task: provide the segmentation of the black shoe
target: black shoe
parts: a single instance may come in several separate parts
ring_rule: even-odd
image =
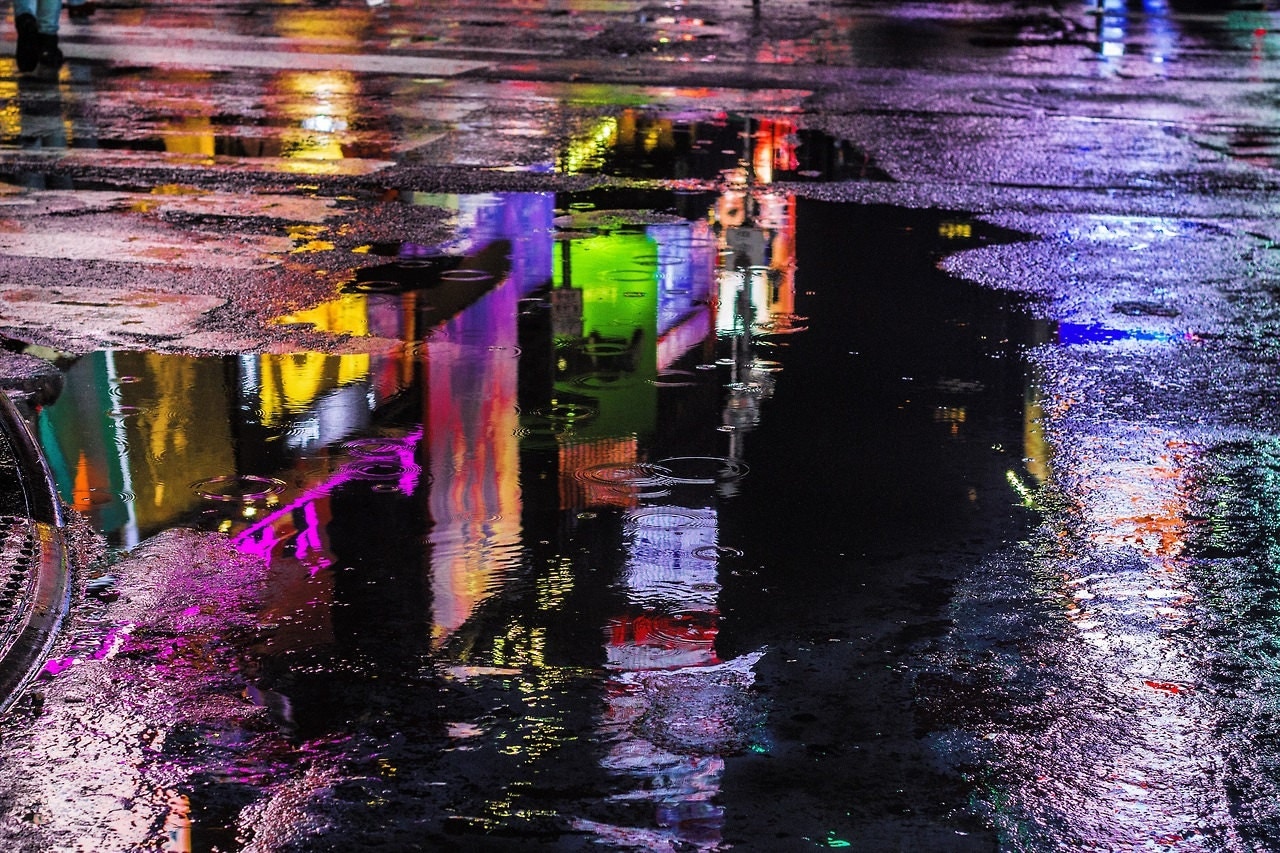
[[[68,17],[72,20],[79,21],[87,20],[96,10],[95,6],[93,2],[85,2],[80,4],[67,6]]]
[[[54,69],[59,68],[64,59],[63,54],[58,46],[58,34],[48,34],[40,33],[38,37],[38,64]]]
[[[33,71],[37,66],[41,49],[39,41],[38,24],[34,15],[27,13],[16,16],[15,23],[17,31],[16,60],[18,71],[24,73]]]

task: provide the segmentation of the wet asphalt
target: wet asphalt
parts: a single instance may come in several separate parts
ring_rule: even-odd
[[[578,192],[598,187],[715,185],[712,179],[580,167],[575,157],[598,120],[628,110],[686,117],[745,114],[783,118],[845,144],[862,171],[833,180],[791,174],[783,184],[831,226],[808,239],[836,246],[848,205],[917,230],[960,213],[1001,236],[936,253],[940,270],[1019,305],[1017,340],[1028,375],[1016,490],[1001,498],[999,471],[974,485],[973,506],[1009,506],[956,519],[905,494],[830,490],[831,517],[806,519],[795,537],[816,543],[793,594],[762,598],[757,585],[726,584],[720,658],[776,649],[755,666],[774,736],[772,763],[731,760],[725,777],[738,802],[715,837],[616,835],[531,818],[508,826],[416,815],[420,836],[362,830],[357,804],[387,796],[397,808],[447,811],[457,804],[444,791],[376,792],[323,761],[291,775],[296,755],[267,695],[248,703],[232,649],[257,630],[244,589],[261,569],[215,536],[177,526],[122,551],[73,510],[67,523],[76,603],[45,672],[16,699],[0,739],[0,833],[11,850],[258,849],[467,849],[1266,850],[1280,845],[1276,652],[1276,435],[1280,425],[1280,375],[1276,374],[1280,13],[1258,3],[787,3],[748,3],[355,4],[99,4],[90,19],[63,22],[64,67],[24,75],[0,61],[5,109],[0,127],[0,376],[33,413],[58,397],[69,365],[102,348],[201,356],[359,351],[363,343],[272,320],[330,299],[335,282],[379,261],[351,250],[374,243],[448,242],[453,223],[430,209],[395,203],[415,193]],[[798,479],[819,486],[828,470],[796,451],[752,472],[779,491]],[[832,586],[831,518],[871,520],[847,536],[867,562]],[[219,829],[191,846],[190,807],[175,791],[213,791],[197,820]],[[812,386],[780,390],[802,414],[840,398]],[[910,304],[857,305],[875,316],[929,312],[931,293],[915,289]],[[491,684],[457,702],[492,707],[512,701]],[[787,543],[760,541],[752,561],[785,563]],[[914,541],[900,549],[864,532],[879,521]],[[386,746],[366,731],[359,759],[373,767]],[[762,427],[779,435],[804,434],[804,415]],[[874,471],[897,451],[873,446],[857,464]],[[829,596],[856,605],[807,625]],[[571,801],[592,799],[562,777],[550,787]],[[192,578],[217,606],[188,608]],[[180,655],[159,647],[186,635],[200,648]],[[319,791],[339,790],[338,803],[313,807]],[[769,520],[744,516],[741,536]]]

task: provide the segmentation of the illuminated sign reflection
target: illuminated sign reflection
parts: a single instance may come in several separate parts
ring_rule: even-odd
[[[761,339],[804,330],[794,311],[794,201],[760,183],[780,164],[793,166],[786,127],[763,125],[752,152],[692,216],[655,215],[608,208],[609,199],[541,193],[405,197],[451,211],[458,228],[449,245],[401,244],[393,254],[371,257],[330,302],[279,318],[343,340],[342,353],[253,354],[209,359],[127,352],[97,352],[72,367],[64,397],[40,412],[39,426],[63,495],[125,549],[170,526],[191,525],[220,530],[269,577],[259,618],[275,626],[265,658],[299,652],[357,656],[364,671],[431,654],[459,678],[515,678],[544,715],[503,748],[532,769],[573,737],[554,696],[589,659],[608,673],[596,733],[608,739],[598,767],[652,808],[647,827],[582,823],[603,838],[619,833],[714,849],[725,817],[714,804],[727,752],[743,749],[755,724],[740,710],[750,704],[756,654],[723,661],[717,653],[720,571],[730,548],[719,540],[720,514],[746,472],[744,443],[782,371],[782,362],[760,357]],[[584,567],[577,541],[593,529],[615,540],[612,562]],[[253,694],[297,721],[287,686],[254,684]],[[635,726],[648,709],[659,709],[670,730],[658,736]],[[600,584],[610,588],[608,612],[581,609]],[[495,815],[511,808],[515,782],[489,804]],[[182,838],[185,801],[171,814],[170,837]],[[475,740],[485,729],[458,724],[458,738]],[[590,643],[568,642],[586,621]]]

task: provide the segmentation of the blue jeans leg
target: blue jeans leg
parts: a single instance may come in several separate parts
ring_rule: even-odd
[[[22,14],[30,14],[36,17],[38,24],[38,32],[46,34],[57,34],[59,29],[59,22],[62,6],[62,0],[13,0],[13,11],[15,19]]]

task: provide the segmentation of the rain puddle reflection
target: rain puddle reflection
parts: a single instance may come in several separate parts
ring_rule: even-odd
[[[557,840],[561,848],[722,849],[764,832],[787,843],[840,840],[913,788],[926,835],[980,830],[948,805],[964,792],[961,780],[883,767],[889,755],[920,750],[911,720],[883,720],[877,708],[908,700],[909,682],[885,663],[938,631],[934,620],[957,573],[1021,525],[1007,470],[1021,467],[1024,393],[1019,349],[1036,337],[1035,324],[1004,297],[955,282],[933,268],[939,252],[1009,236],[954,216],[804,202],[771,188],[730,180],[717,191],[612,191],[445,196],[402,193],[404,201],[452,210],[459,235],[449,245],[366,245],[369,261],[329,303],[279,319],[343,338],[343,355],[311,352],[202,358],[120,351],[92,353],[70,367],[62,396],[40,412],[39,429],[62,494],[124,551],[178,525],[221,533],[239,566],[210,597],[252,595],[252,638],[203,661],[235,687],[256,730],[189,708],[189,749],[173,734],[165,744],[189,772],[164,774],[166,849],[223,849],[287,838],[292,850],[405,841],[498,850]],[[105,648],[134,665],[174,663],[205,647],[216,608],[198,600],[173,602],[181,631],[169,647],[112,624],[83,646],[86,661]],[[762,784],[801,799],[818,779],[844,793],[760,810]],[[92,596],[108,608],[118,593],[111,578],[97,580]],[[239,742],[264,751],[252,768]],[[848,762],[851,749],[865,749],[871,763]],[[870,693],[850,700],[855,680]]]
[[[720,113],[706,115],[652,112],[629,109],[614,117],[603,118],[577,135],[558,163],[559,170],[572,174],[603,174],[631,178],[714,180],[745,161],[763,183],[788,180],[889,180],[887,174],[873,164],[868,156],[846,141],[835,139],[820,131],[802,128],[793,119]]]
[[[131,71],[99,69],[71,62],[60,80],[19,79],[9,98],[8,122],[0,122],[0,146],[35,151],[108,150],[116,163],[152,164],[159,153],[168,162],[225,158],[239,161],[241,169],[266,168],[297,174],[361,174],[394,160],[410,148],[427,148],[445,132],[457,133],[478,123],[485,101],[463,83],[370,77],[340,70],[248,71],[211,84],[206,75],[174,70],[140,79]],[[654,105],[621,109],[614,115],[585,118],[567,111],[562,121],[572,129],[559,154],[537,153],[524,169],[572,174],[603,174],[629,178],[716,182],[723,172],[745,164],[758,181],[888,180],[887,174],[850,142],[801,125],[786,112],[805,93],[783,90],[754,104],[754,111],[708,111],[705,102],[737,102],[736,94],[712,89],[647,89],[631,86],[555,88],[553,84],[537,84],[537,90],[574,102],[632,103],[639,99]],[[8,178],[25,185],[70,188],[71,179],[24,171]],[[397,109],[429,117],[405,140]],[[519,126],[518,133],[540,139],[550,131]],[[495,125],[486,131],[492,135],[510,135],[514,129]]]

